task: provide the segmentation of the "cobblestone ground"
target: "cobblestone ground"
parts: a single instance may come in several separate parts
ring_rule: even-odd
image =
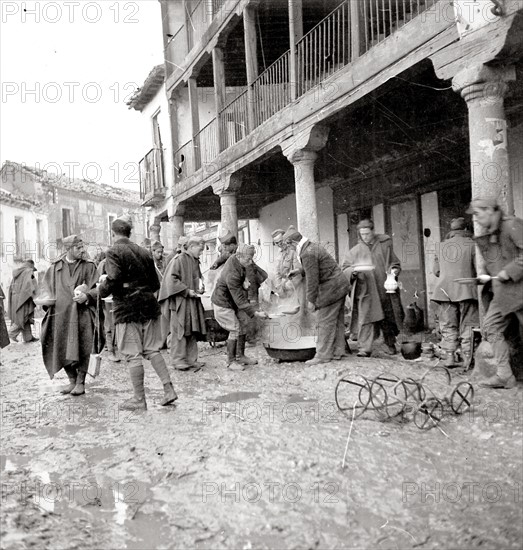
[[[419,378],[434,362],[409,362],[378,355],[370,359],[351,358],[314,368],[301,363],[274,363],[261,347],[247,349],[260,363],[238,374],[225,370],[223,348],[200,347],[205,366],[200,372],[172,373],[179,398],[176,406],[160,407],[161,387],[149,363],[145,366],[149,411],[137,414],[120,411],[118,406],[131,392],[124,364],[103,361],[101,376],[89,384],[86,395],[74,398],[56,393],[66,378],[61,374],[51,383],[43,366],[39,343],[9,345],[1,354],[1,477],[2,493],[1,548],[106,549],[132,548],[285,549],[347,548],[390,549],[421,548],[521,548],[523,525],[521,498],[523,463],[521,408],[523,397],[522,385],[511,391],[476,390],[473,409],[458,417],[447,411],[438,427],[422,431],[412,422],[413,410],[407,409],[402,419],[384,421],[371,411],[352,421],[352,409],[345,415],[336,410],[335,385],[343,373]],[[449,394],[439,375],[430,372],[425,381],[442,397]],[[355,393],[346,396],[348,402],[359,399]],[[462,380],[453,374],[452,386]]]

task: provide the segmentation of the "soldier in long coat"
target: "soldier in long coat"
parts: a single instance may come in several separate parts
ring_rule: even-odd
[[[444,366],[451,367],[456,365],[455,354],[460,341],[465,367],[469,366],[471,359],[472,328],[479,325],[479,318],[476,286],[459,284],[455,279],[476,277],[475,258],[475,243],[467,230],[464,218],[460,217],[452,220],[450,232],[441,244],[439,252],[435,259],[433,270],[434,274],[439,278],[431,299],[439,305],[438,314],[440,329],[442,336],[441,348],[445,351]]]
[[[357,227],[360,241],[356,246],[349,250],[342,264],[342,270],[352,283],[351,300],[352,309],[351,324],[351,332],[358,335],[359,357],[367,357],[371,355],[373,341],[379,336],[379,330],[382,330],[387,351],[390,355],[397,353],[395,345],[397,335],[402,326],[404,315],[398,290],[394,293],[387,293],[384,286],[388,273],[393,272],[397,277],[401,271],[400,262],[393,250],[391,238],[387,235],[378,234],[374,233],[374,223],[370,220],[362,220]],[[374,266],[375,270],[367,272],[358,271],[358,266]]]
[[[495,197],[479,197],[472,201],[468,213],[474,213],[474,220],[482,229],[482,233],[474,238],[481,254],[479,280],[485,284],[484,291],[488,291],[493,295],[483,322],[482,332],[484,337],[491,345],[497,370],[497,374],[481,383],[483,387],[512,389],[517,383],[510,364],[510,348],[504,333],[512,322],[518,322],[520,336],[523,332],[523,220],[517,217],[505,217]]]
[[[16,342],[18,334],[22,332],[23,340],[27,343],[39,340],[33,336],[31,326],[34,321],[34,316],[35,304],[33,300],[37,286],[37,282],[34,276],[36,270],[33,260],[27,260],[23,261],[21,258],[16,261],[22,265],[13,270],[13,278],[8,292],[9,314],[11,321],[11,326],[9,330],[9,337]]]
[[[171,343],[170,341],[171,365],[178,370],[184,370],[201,367],[204,363],[198,363],[198,352],[197,341],[205,340],[206,330],[204,309],[200,297],[200,282],[202,277],[200,269],[199,258],[205,246],[203,239],[199,237],[190,237],[186,245],[187,250],[183,251],[169,263],[164,274],[158,298],[164,316],[168,315],[170,320]]]
[[[312,309],[317,310],[318,332],[315,357],[305,363],[308,364],[321,364],[340,359],[345,355],[346,346],[344,320],[344,310],[345,300],[349,290],[349,283],[334,259],[320,244],[309,241],[291,226],[284,235],[285,240],[296,252],[297,257],[302,267],[302,274],[305,278],[306,298]],[[301,308],[308,307],[302,303]]]
[[[96,284],[98,280],[97,269],[95,263],[87,259],[83,240],[75,234],[63,239],[63,245],[67,252],[54,261],[45,274],[40,297],[48,299],[48,305],[43,306],[46,311],[42,324],[41,340],[44,363],[51,379],[63,368],[66,372],[69,379],[69,385],[62,389],[61,394],[81,395],[86,392],[84,386],[90,355],[93,351],[93,343],[97,296]]]

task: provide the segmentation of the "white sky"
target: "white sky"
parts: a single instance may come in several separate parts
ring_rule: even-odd
[[[144,147],[144,122],[137,111],[129,110],[125,104],[136,86],[141,86],[152,68],[163,61],[163,50],[161,12],[158,0],[36,1],[1,1],[0,5],[1,17],[0,40],[0,78],[2,82],[0,137],[0,161],[10,160],[32,166],[39,165],[55,172],[54,163],[59,165],[63,173],[77,177],[87,177],[101,182],[138,190],[138,173],[132,170],[147,152]],[[36,88],[37,94],[27,93]],[[133,164],[124,169],[126,163]]]

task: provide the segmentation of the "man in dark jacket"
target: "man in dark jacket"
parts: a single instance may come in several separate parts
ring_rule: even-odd
[[[211,299],[216,320],[220,326],[229,332],[229,337],[227,341],[227,351],[228,355],[227,366],[232,370],[243,370],[243,365],[250,365],[257,364],[256,360],[250,359],[245,356],[246,328],[249,320],[255,317],[266,317],[265,313],[257,311],[254,305],[249,303],[248,294],[249,283],[247,273],[247,267],[252,265],[255,250],[253,246],[242,244],[237,248],[237,252],[227,260],[216,283]]]
[[[376,234],[374,230],[374,223],[370,220],[362,220],[357,227],[360,241],[356,246],[349,250],[342,265],[342,270],[353,284],[351,295],[352,314],[351,319],[351,332],[358,335],[359,357],[367,357],[371,355],[373,341],[378,337],[380,328],[382,330],[387,353],[393,355],[397,353],[396,346],[396,337],[401,328],[404,315],[398,291],[391,293],[387,293],[384,286],[388,273],[392,273],[397,277],[400,272],[400,262],[393,250],[391,238],[387,235]],[[363,265],[366,268],[373,267],[373,271],[363,271]]]
[[[30,259],[24,261],[19,257],[15,261],[20,265],[13,270],[13,278],[8,291],[9,316],[11,320],[11,324],[9,332],[9,337],[16,342],[18,334],[22,332],[24,343],[38,341],[38,338],[33,337],[31,327],[34,322],[34,316],[35,304],[33,300],[37,286],[37,282],[34,276],[36,269],[34,265],[34,261]]]
[[[476,286],[460,284],[456,279],[476,277],[475,258],[475,244],[470,233],[466,229],[465,219],[461,217],[452,220],[450,232],[440,246],[439,254],[434,261],[433,272],[439,280],[430,299],[438,304],[438,314],[440,330],[442,335],[441,347],[444,351],[443,364],[448,368],[456,365],[455,353],[460,340],[465,369],[469,367],[471,359],[472,327],[479,327],[477,292]]]
[[[284,235],[285,242],[296,251],[297,259],[301,264],[306,286],[306,300],[310,303],[310,308],[318,311],[318,334],[315,357],[305,363],[308,364],[321,364],[340,359],[345,355],[346,343],[345,339],[344,314],[345,299],[349,291],[349,282],[334,259],[320,244],[311,242],[292,227]],[[303,303],[300,307],[307,307]]]
[[[62,239],[66,253],[55,260],[46,272],[39,296],[47,313],[42,321],[41,340],[44,364],[52,380],[63,367],[69,379],[69,385],[62,389],[61,393],[76,396],[85,394],[85,382],[90,356],[93,351],[94,331],[96,313],[97,293],[95,286],[98,279],[96,264],[87,258],[83,241],[78,235],[72,235]]]
[[[510,323],[517,320],[521,335],[523,324],[523,220],[515,217],[505,217],[496,199],[491,197],[479,197],[472,201],[468,213],[474,214],[474,221],[482,228],[482,233],[474,238],[481,254],[479,280],[486,285],[484,290],[491,290],[493,296],[483,321],[482,333],[484,337],[491,345],[498,373],[484,381],[481,385],[490,388],[513,388],[517,383],[510,364],[510,347],[505,337],[505,332]]]
[[[102,298],[112,295],[117,347],[127,364],[134,391],[134,398],[127,401],[119,407],[128,410],[143,410],[147,409],[144,386],[144,371],[142,358],[149,360],[163,385],[164,397],[160,404],[165,405],[173,403],[177,398],[164,360],[160,352],[163,342],[160,317],[160,308],[154,294],[160,287],[159,280],[151,253],[147,250],[130,241],[131,225],[124,219],[116,219],[111,226],[115,241],[113,246],[107,250],[105,269],[106,273],[100,277],[99,291]]]

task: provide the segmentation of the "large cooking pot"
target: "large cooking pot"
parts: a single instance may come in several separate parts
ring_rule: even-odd
[[[262,342],[266,351],[270,357],[280,361],[290,362],[295,361],[306,361],[313,358],[316,352],[316,324],[314,318],[308,318],[305,323],[300,313],[293,315],[275,315],[264,321],[262,336]]]
[[[264,344],[264,346],[269,356],[274,359],[284,362],[291,362],[295,361],[304,362],[309,360],[313,358],[316,352],[316,348],[296,349],[282,349],[272,348]]]

